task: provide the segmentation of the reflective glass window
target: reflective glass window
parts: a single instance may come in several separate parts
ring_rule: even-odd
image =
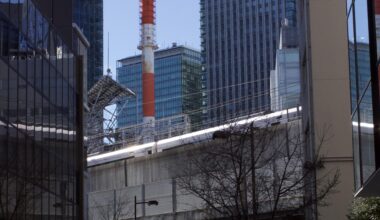
[[[7,187],[0,187],[2,199],[6,205],[11,205],[21,200],[22,204],[17,204],[17,209],[9,209],[5,213],[0,211],[0,219],[9,219],[10,215],[17,216],[17,219],[50,219],[54,217],[62,219],[76,219],[76,213],[67,210],[74,209],[77,204],[74,196],[78,193],[76,188],[77,174],[75,163],[77,157],[75,131],[78,128],[76,124],[76,104],[75,78],[75,66],[68,64],[76,58],[64,44],[54,27],[48,23],[46,19],[31,0],[14,0],[10,1],[0,1],[0,180],[2,184],[7,177]],[[69,126],[64,122],[71,122]],[[71,80],[68,74],[71,71]]]
[[[375,165],[374,142],[374,138],[373,117],[371,87],[369,87],[366,91],[363,98],[360,103],[360,109],[359,107],[360,117],[360,141],[361,141],[360,145],[362,165],[363,179],[363,184],[370,177],[375,170]]]
[[[351,103],[352,107],[353,143],[355,166],[355,183],[356,189],[359,189],[372,174],[375,170],[374,137],[373,105],[371,81],[371,62],[369,32],[369,25],[368,21],[369,17],[368,12],[368,1],[347,1],[348,7],[348,42],[350,71]]]

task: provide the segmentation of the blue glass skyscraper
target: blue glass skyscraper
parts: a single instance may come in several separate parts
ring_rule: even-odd
[[[201,61],[200,52],[186,47],[174,45],[172,48],[156,51],[155,56],[155,88],[156,110],[156,119],[161,119],[184,114],[188,116],[191,123],[192,129],[196,129],[201,124],[201,107],[202,103],[201,84]],[[128,98],[125,103],[119,103],[117,107],[120,109],[125,105],[117,119],[119,128],[142,123],[142,76],[141,55],[127,58],[118,61],[117,74],[117,81],[121,84],[131,89],[137,94],[137,98]]]
[[[88,49],[87,60],[88,63],[87,68],[87,86],[89,90],[100,78],[103,74],[103,0],[75,0],[74,14],[76,23],[83,32],[87,39],[90,43],[90,48]]]
[[[276,52],[280,34],[281,23],[286,17],[290,26],[296,27],[296,0],[201,0],[201,38],[203,74],[203,85],[206,91],[205,104],[206,102],[204,118],[205,122],[213,124],[220,123],[228,119],[256,112],[270,110],[270,79],[270,70],[274,68]]]

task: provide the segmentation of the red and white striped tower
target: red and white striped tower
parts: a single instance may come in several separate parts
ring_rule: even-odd
[[[375,12],[376,16],[379,16],[380,14],[380,0],[376,0],[375,3]]]
[[[157,48],[155,37],[155,0],[140,0],[141,14],[141,40],[140,44],[138,48],[142,51],[142,74],[143,96],[143,122],[144,126],[141,134],[142,142],[146,143],[149,142],[154,141],[155,127],[155,91],[154,68],[154,52]]]

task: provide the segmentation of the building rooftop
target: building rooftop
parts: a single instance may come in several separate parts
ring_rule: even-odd
[[[182,53],[185,51],[192,51],[199,54],[200,57],[200,51],[196,49],[186,46],[182,45],[178,45],[175,43],[173,43],[172,47],[167,47],[169,48],[162,49],[155,51],[155,59],[157,59],[174,55],[177,55]],[[129,57],[124,58],[117,61],[117,67],[134,64],[141,63],[141,54],[139,55],[137,55]]]
[[[103,76],[90,90],[88,94],[88,98],[89,108],[93,111],[102,111],[105,107],[113,104],[121,98],[128,96],[135,96],[134,92],[113,80],[110,76]]]

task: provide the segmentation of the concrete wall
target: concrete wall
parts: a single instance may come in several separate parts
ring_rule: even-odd
[[[171,150],[162,152],[158,154],[151,155],[135,158],[131,158],[110,163],[99,166],[89,168],[89,172],[91,177],[91,191],[99,191],[134,186],[156,182],[164,180],[171,179],[170,171],[177,162],[181,156],[185,151],[185,146]]]
[[[331,195],[327,201],[330,205],[326,207],[318,207],[319,219],[346,219],[353,196],[354,183],[353,170],[352,135],[350,103],[348,52],[346,6],[346,1],[338,0],[299,0],[302,12],[300,12],[301,24],[300,31],[304,38],[304,44],[301,48],[301,62],[304,66],[302,67],[303,87],[305,93],[303,101],[305,108],[303,108],[305,114],[308,114],[304,118],[305,127],[312,138],[309,147],[316,149],[324,132],[327,139],[322,148],[322,153],[325,157],[325,169],[317,173],[317,178],[322,176],[329,172],[340,170],[340,183],[335,194]]]
[[[203,219],[198,217],[200,216],[200,211],[195,211],[201,208],[203,204],[202,201],[192,195],[186,194],[177,189],[176,183],[170,180],[166,180],[148,184],[144,184],[137,186],[126,187],[121,189],[109,190],[91,193],[89,196],[89,219],[102,219],[98,217],[106,213],[109,215],[113,215],[115,209],[118,214],[120,219],[129,219],[134,217],[134,198],[136,195],[137,202],[155,200],[159,202],[158,206],[137,205],[137,217],[144,217],[144,219],[167,219],[163,216],[170,217],[177,215],[177,219],[188,219],[190,218],[179,218],[179,216],[194,217],[190,219]]]
[[[120,219],[129,219],[133,217],[134,211],[134,198],[136,195],[138,201],[144,201],[155,200],[159,201],[159,206],[145,206],[139,205],[137,208],[137,216],[146,219],[205,219],[205,213],[201,211],[205,206],[204,201],[182,189],[175,178],[178,174],[183,175],[182,169],[187,168],[186,164],[191,162],[190,157],[197,155],[203,151],[197,151],[207,147],[212,149],[214,153],[218,154],[218,150],[214,152],[215,147],[226,144],[226,140],[218,139],[215,140],[209,140],[188,145],[184,145],[151,155],[134,158],[129,158],[104,164],[99,164],[93,167],[88,168],[90,179],[90,192],[88,198],[89,207],[88,212],[89,219],[101,219],[100,215],[111,215],[115,212],[120,215]],[[268,143],[263,145],[256,145],[257,149],[260,150],[260,146],[270,150],[264,151],[260,158],[265,161],[265,158],[272,158],[272,152],[282,152],[280,150],[292,149],[293,144],[284,144],[284,138],[287,137],[292,141],[298,141],[294,138],[299,138],[301,121],[295,119],[291,122],[279,126]],[[265,162],[256,171],[257,176],[264,176],[275,179],[274,172],[282,173],[282,170],[285,166],[282,154],[277,154],[276,161]],[[280,199],[279,207],[283,210],[290,209],[302,202],[303,192],[299,191],[293,189],[292,195],[288,195]],[[295,178],[301,178],[303,163],[303,156],[297,157],[296,155],[292,160],[292,165],[288,165],[288,174]],[[271,211],[268,199],[275,199],[269,196],[267,191],[259,191],[266,195],[258,195],[258,199],[263,199],[263,203],[268,204],[260,206],[259,213],[265,213]],[[300,172],[296,171],[292,174],[289,174],[295,165]],[[258,186],[264,183],[257,179]],[[300,155],[303,151],[299,148],[297,148]],[[237,141],[242,141],[238,137]],[[246,144],[251,143],[246,140]],[[121,208],[120,212],[116,211]],[[277,149],[273,151],[270,149]],[[249,186],[249,179],[247,183]],[[282,185],[285,187],[286,183]]]
[[[175,167],[179,159],[185,155],[184,146],[179,148],[144,157],[134,158],[115,162],[95,167],[89,168],[91,191],[88,198],[89,208],[89,219],[101,219],[100,215],[109,212],[110,215],[121,206],[122,210],[120,214],[120,219],[129,219],[133,217],[134,211],[134,196],[136,196],[138,201],[144,201],[155,200],[159,201],[159,206],[149,206],[137,205],[137,216],[140,217],[144,216],[144,219],[175,219],[202,219],[202,213],[197,210],[202,208],[203,202],[199,199],[179,189],[175,181],[171,177],[171,172]]]

